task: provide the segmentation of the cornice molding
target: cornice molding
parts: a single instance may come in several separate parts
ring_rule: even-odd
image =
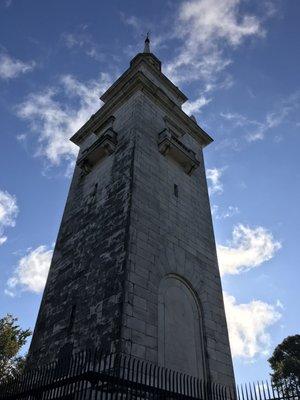
[[[157,86],[141,71],[137,71],[114,95],[109,102],[105,103],[72,137],[71,141],[79,146],[83,139],[92,132],[97,131],[109,116],[113,115],[114,111],[118,108],[134,94],[139,91],[141,91],[148,95],[153,101],[158,103],[165,111],[169,120],[189,134],[199,143],[204,147],[214,140],[192,119],[186,114],[183,111],[175,102],[171,100],[163,90]]]
[[[138,71],[141,65],[145,65],[149,70],[162,84],[168,90],[178,99],[182,105],[188,99],[183,92],[175,85],[154,65],[148,60],[153,58],[159,61],[154,55],[150,54],[139,53],[135,56],[131,62],[131,66],[114,82],[106,92],[101,95],[100,99],[105,103],[111,100],[115,94],[126,82],[129,79]]]

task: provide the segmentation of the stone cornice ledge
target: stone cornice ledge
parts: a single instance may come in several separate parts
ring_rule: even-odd
[[[127,69],[101,96],[100,99],[105,103],[111,100],[111,99],[123,84],[125,82],[131,78],[138,71],[144,66],[146,68],[159,80],[166,89],[170,91],[180,102],[182,104],[188,99],[183,92],[170,80],[161,72],[160,68],[158,69],[148,61],[153,58],[160,62],[153,54],[149,54],[139,53],[131,60],[130,64],[130,68]]]
[[[113,112],[131,96],[138,91],[142,91],[146,93],[155,101],[159,102],[162,107],[170,114],[167,116],[180,126],[198,142],[204,147],[214,140],[191,118],[165,94],[165,92],[148,79],[142,71],[137,71],[118,91],[112,99],[103,105],[70,139],[73,143],[79,145],[86,136],[92,132],[95,132],[109,116],[113,115]]]

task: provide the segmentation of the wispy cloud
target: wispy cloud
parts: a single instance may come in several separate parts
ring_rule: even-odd
[[[109,75],[102,73],[98,80],[91,80],[87,82],[81,82],[71,75],[64,75],[59,80],[59,85],[55,86],[49,87],[40,92],[30,94],[22,103],[17,106],[17,115],[24,120],[28,121],[31,132],[37,136],[39,145],[36,155],[46,157],[47,164],[54,165],[59,165],[62,161],[73,162],[77,153],[77,148],[69,139],[90,117],[100,107],[99,93],[104,92],[111,82]]]
[[[206,169],[206,175],[209,182],[208,187],[210,195],[215,194],[219,194],[223,193],[223,182],[222,184],[221,178],[226,167],[222,167],[224,168],[218,168]]]
[[[265,118],[260,121],[259,120],[250,118],[242,114],[234,112],[224,112],[220,114],[222,118],[230,122],[233,126],[243,128],[245,132],[245,137],[247,141],[251,142],[264,139],[266,134],[273,129],[276,128],[282,124],[287,121],[289,115],[294,111],[300,107],[300,92],[295,92],[278,102],[271,111],[267,112]]]
[[[180,9],[179,18],[182,22],[183,26],[180,27],[188,37],[190,43],[200,44],[206,47],[209,47],[220,40],[224,40],[229,44],[235,46],[240,44],[244,39],[250,35],[259,35],[263,34],[260,22],[256,16],[247,14],[242,15],[239,9],[241,2],[240,0],[193,0],[184,2]],[[188,29],[187,24],[192,24]],[[190,28],[195,28],[194,30]]]
[[[5,8],[9,8],[12,4],[12,0],[1,0],[1,6],[2,4]]]
[[[217,205],[212,205],[212,214],[216,220],[222,220],[233,217],[235,215],[239,214],[239,208],[236,206],[229,206],[226,208],[222,210],[219,209],[221,208]]]
[[[132,27],[137,30],[141,30],[143,26],[143,24],[142,20],[133,15],[127,15],[126,13],[122,12],[120,12],[120,16],[121,20],[124,24]]]
[[[70,49],[79,49],[83,51],[87,56],[97,61],[103,61],[106,59],[106,55],[101,49],[99,45],[94,42],[92,38],[89,34],[85,32],[77,33],[72,33],[68,32],[62,34],[62,40],[65,46]]]
[[[20,291],[29,291],[35,293],[41,293],[44,288],[48,274],[50,263],[52,258],[53,250],[42,244],[35,249],[29,249],[26,255],[25,255],[20,259],[16,268],[11,278],[7,282],[7,287],[5,291],[6,294],[13,297]]]
[[[224,71],[232,61],[228,54],[225,54],[225,48],[235,48],[242,44],[246,38],[265,35],[259,17],[258,16],[242,13],[240,8],[241,0],[192,0],[182,2],[177,15],[176,29],[173,33],[173,37],[180,41],[177,54],[165,67],[166,72],[172,80],[178,83],[183,82],[189,82],[197,80],[201,80],[212,88],[222,84],[224,77],[218,82],[220,73]]]
[[[16,220],[19,210],[16,197],[12,195],[6,191],[0,190],[0,245],[6,242],[7,238],[4,234],[5,228],[10,227],[14,227],[16,223]]]
[[[283,105],[281,109],[276,112],[271,112],[266,115],[265,121],[260,124],[256,130],[251,133],[250,132],[247,136],[247,140],[250,142],[258,140],[262,140],[265,136],[266,132],[272,129],[277,127],[282,124],[292,109],[294,109],[294,105]]]
[[[147,32],[150,33],[151,39],[151,50],[156,52],[160,49],[167,48],[167,42],[170,36],[169,34],[165,35],[160,34],[157,23],[152,20],[148,20],[144,18],[138,17],[134,15],[130,15],[126,13],[121,11],[119,14],[122,23],[127,26],[133,29],[136,43],[127,45],[122,47],[123,53],[128,57],[132,57],[136,55],[137,49],[137,43],[141,52],[143,48],[143,41],[145,38]],[[151,35],[152,30],[156,34]]]
[[[230,121],[234,126],[238,127],[242,127],[248,125],[253,125],[260,126],[260,124],[258,121],[254,120],[252,120],[241,114],[234,112],[221,112],[221,117],[228,121]]]
[[[164,73],[176,84],[188,83],[196,81],[200,82],[199,97],[210,91],[231,86],[233,81],[231,76],[225,72],[227,68],[232,62],[230,52],[245,42],[249,38],[264,36],[265,30],[262,25],[262,20],[275,14],[275,10],[273,6],[273,13],[267,11],[267,6],[263,17],[242,11],[242,0],[189,0],[181,2],[180,6],[176,8],[172,17],[174,21],[174,29],[170,30],[168,24],[166,29],[162,20],[161,22],[162,28],[159,34],[157,26],[152,40],[154,49],[165,47],[175,49],[175,53],[163,66]],[[121,14],[121,20],[140,34],[150,25],[133,15]]]
[[[233,62],[232,52],[244,43],[246,39],[262,37],[266,33],[263,23],[267,18],[273,17],[276,13],[276,8],[264,3],[256,15],[243,11],[243,0],[185,0],[176,8],[172,17],[174,21],[174,29],[169,30],[169,24],[165,28],[162,20],[160,33],[156,27],[155,34],[151,40],[154,50],[165,48],[173,49],[173,55],[163,64],[163,72],[177,85],[193,83],[197,82],[198,86],[197,92],[194,98],[182,107],[187,114],[196,114],[212,100],[211,91],[230,88],[234,82],[232,77],[228,72],[228,68]],[[131,27],[140,34],[145,30],[145,26],[152,26],[144,20],[133,15],[128,15],[120,12],[122,22]],[[127,49],[128,54],[133,55],[135,51],[131,45]],[[237,150],[239,144],[235,143],[235,147]],[[233,140],[229,145],[233,147]]]
[[[271,336],[268,330],[273,325],[281,318],[281,314],[278,310],[279,307],[267,303],[260,300],[253,300],[248,303],[238,303],[235,297],[225,292],[224,295],[224,300],[232,354],[234,357],[238,357],[246,359],[252,359],[257,356],[262,355],[268,355],[271,345]]]
[[[205,106],[210,103],[211,99],[209,98],[207,98],[203,95],[200,96],[200,97],[193,101],[190,101],[186,102],[183,106],[183,110],[189,115],[193,115],[191,114],[197,113]]]
[[[15,58],[11,57],[8,53],[4,52],[0,52],[0,78],[4,80],[7,80],[12,79],[18,77],[18,76],[29,72],[33,70],[36,65],[37,64],[33,61],[25,62]]]
[[[233,227],[232,238],[226,245],[217,244],[217,250],[221,275],[230,274],[237,274],[252,269],[273,258],[276,252],[281,248],[281,244],[279,241],[275,240],[271,232],[261,226],[253,228],[241,224],[239,224]]]

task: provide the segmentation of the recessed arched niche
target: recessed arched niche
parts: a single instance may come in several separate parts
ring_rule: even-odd
[[[190,284],[183,278],[175,274],[169,274],[162,279],[159,289],[158,314],[158,358],[159,364],[167,368],[201,378],[205,380],[206,374],[205,360],[204,353],[204,340],[200,304]]]

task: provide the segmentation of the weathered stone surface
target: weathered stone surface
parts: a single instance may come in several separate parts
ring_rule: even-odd
[[[130,134],[133,120],[122,117],[128,115],[128,105],[120,109],[117,126],[120,133],[118,137],[118,146],[114,154],[95,167],[88,175],[82,176],[81,170],[76,167],[59,233],[49,274],[30,350],[30,359],[34,362],[49,361],[57,356],[58,348],[68,343],[72,343],[74,349],[103,347],[110,351],[117,347],[120,341],[122,310],[124,295],[125,266],[129,232],[129,214],[131,198],[131,192],[133,153],[133,138]],[[74,317],[72,329],[69,328],[72,306]]]
[[[119,91],[114,89],[103,97],[110,99],[72,139],[80,146],[80,156],[101,134],[101,126],[105,128],[105,118],[114,116],[113,129],[117,136],[115,151],[93,166],[87,175],[77,166],[75,170],[30,350],[30,362],[41,363],[76,349],[97,348],[128,353],[140,358],[175,368],[200,376],[211,377],[220,383],[233,384],[234,379],[210,209],[202,150],[204,144],[209,143],[210,137],[180,110],[180,101],[176,103],[173,98],[176,90],[169,85],[164,93],[165,81],[145,62],[140,65],[133,64],[131,74],[125,73],[118,83]],[[172,325],[161,326],[159,322],[165,306],[172,314],[173,294],[166,301],[162,282],[170,276],[185,285],[185,296],[177,308],[182,311],[174,318],[168,317],[172,324],[198,324],[196,328],[187,327],[185,331],[190,341],[187,348],[174,349],[175,356],[161,357],[159,350],[182,342],[183,338],[170,332]],[[177,138],[185,148],[197,154],[197,168],[189,175],[180,162],[166,151],[162,155],[158,148],[158,136],[166,127],[166,121],[173,126]],[[197,359],[185,366],[185,351],[193,352],[193,347],[202,357],[199,365]],[[191,304],[192,312],[185,312]]]
[[[198,299],[203,326],[204,346],[204,355],[207,367],[206,376],[210,374],[212,378],[224,383],[233,384],[233,372],[222,295],[208,195],[204,164],[201,145],[187,134],[180,139],[188,147],[198,154],[200,165],[190,176],[177,164],[157,151],[157,135],[164,127],[165,111],[144,93],[140,93],[137,97],[135,106],[138,111],[136,115],[135,155],[133,171],[133,190],[130,223],[130,237],[128,267],[128,281],[133,287],[133,293],[138,294],[140,304],[147,308],[147,313],[142,314],[146,324],[144,338],[131,335],[126,346],[126,352],[136,344],[143,342],[146,349],[146,359],[157,362],[161,361],[159,355],[158,298],[160,284],[165,277],[172,274],[184,279],[189,283]],[[127,311],[131,315],[141,313],[141,307],[133,300],[125,303],[125,326],[132,330],[126,319]],[[154,349],[147,345],[147,334],[150,330],[157,343]],[[178,189],[178,198],[174,193],[174,183]],[[173,349],[180,357],[181,349]],[[182,371],[182,364],[178,362],[178,369]],[[173,369],[176,358],[172,362]],[[142,304],[141,299],[146,300]]]

